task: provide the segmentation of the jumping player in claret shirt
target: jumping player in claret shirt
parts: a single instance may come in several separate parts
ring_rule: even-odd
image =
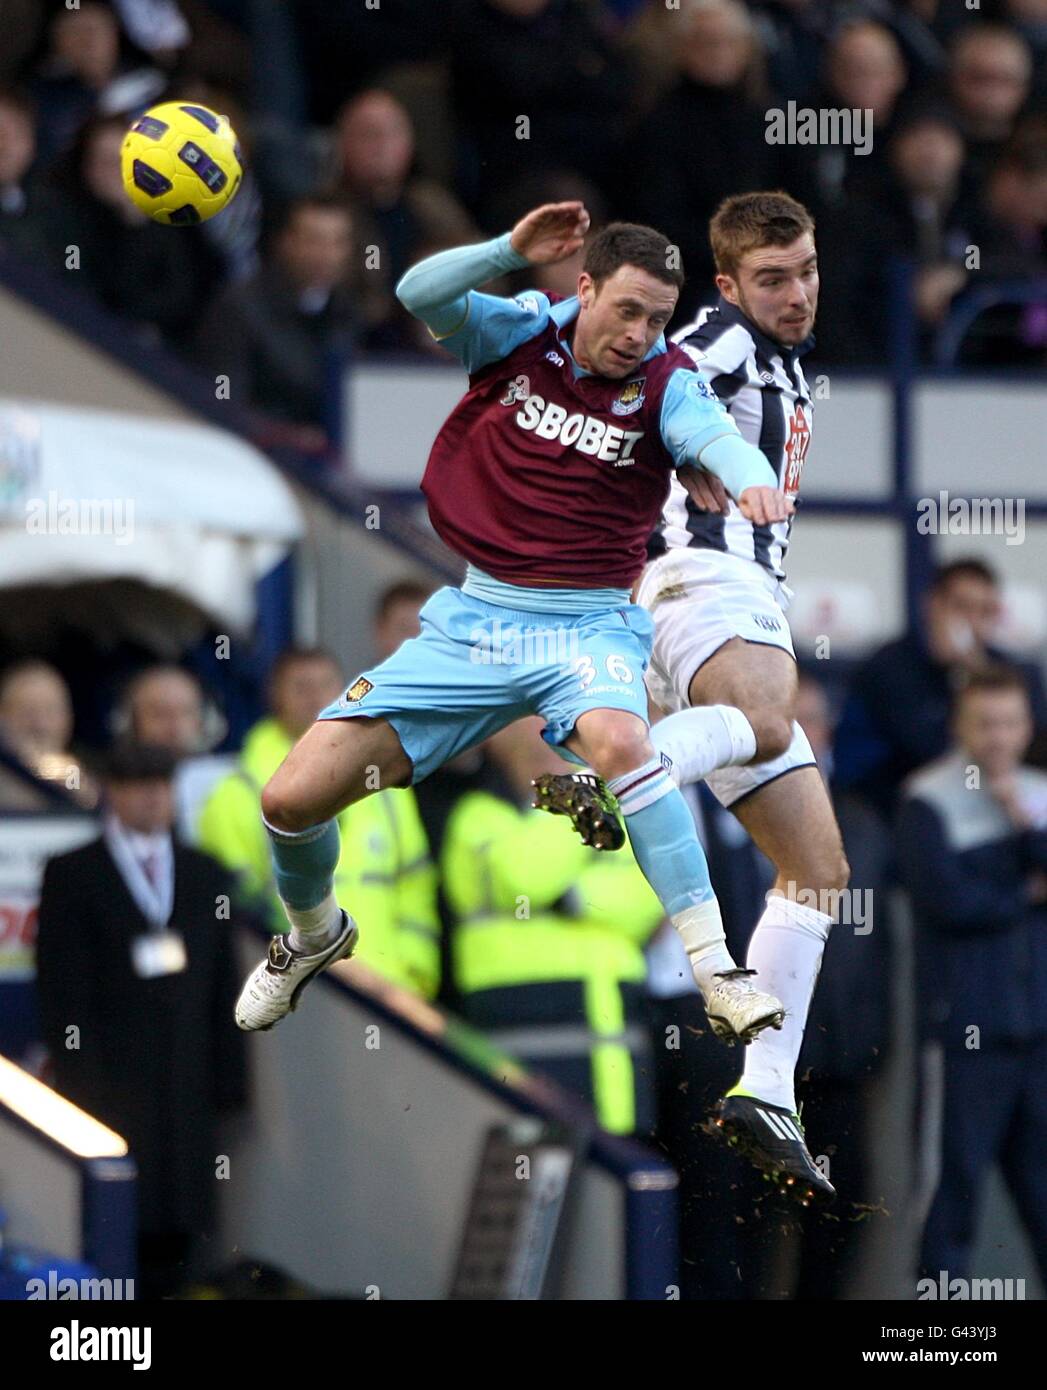
[[[724,1042],[748,1041],[783,1022],[782,1004],[730,958],[706,863],[686,804],[650,741],[644,678],[654,623],[629,597],[675,474],[693,487],[700,468],[718,478],[745,516],[761,527],[784,521],[793,511],[763,453],[747,442],[684,351],[663,339],[683,281],[674,246],[652,228],[613,223],[591,240],[575,298],[563,299],[535,291],[504,300],[473,289],[510,270],[558,262],[580,250],[590,221],[581,202],[538,207],[497,240],[438,253],[410,269],[396,289],[399,298],[468,369],[470,386],[437,435],[422,484],[436,532],[468,562],[463,586],[438,590],[421,611],[421,632],[380,665],[359,675],[298,742],[263,791],[262,808],[272,845],[277,884],[291,925],[247,980],[236,1007],[242,1029],[266,1029],[284,1017],[313,975],[354,950],[358,927],[333,897],[338,811],[376,788],[410,784],[525,714],[543,715],[546,741],[595,771],[615,796],[638,861],[683,940],[714,1031]]]

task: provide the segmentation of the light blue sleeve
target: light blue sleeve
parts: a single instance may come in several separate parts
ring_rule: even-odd
[[[429,256],[409,269],[395,287],[397,296],[407,310],[427,324],[433,336],[459,358],[470,372],[503,357],[546,326],[549,304],[547,297],[535,291],[512,300],[478,293],[474,288],[510,271],[528,266],[529,262],[511,247],[510,232],[484,243],[457,247]]]
[[[720,478],[730,495],[737,500],[743,490],[751,486],[778,487],[778,480],[764,454],[742,438],[734,421],[698,370],[680,368],[670,376],[663,398],[661,416],[662,438],[677,467],[688,465],[703,466]]]
[[[465,323],[446,336],[435,335],[443,346],[459,359],[470,373],[505,357],[523,343],[543,331],[549,320],[550,301],[545,294],[532,290],[510,299],[470,291]]]

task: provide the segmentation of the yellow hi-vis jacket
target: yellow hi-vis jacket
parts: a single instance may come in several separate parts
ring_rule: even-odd
[[[627,1010],[622,987],[638,997],[647,973],[642,948],[664,917],[662,906],[641,873],[628,843],[617,853],[600,852],[583,845],[565,819],[518,806],[484,791],[465,794],[451,815],[445,835],[442,866],[444,893],[457,920],[452,939],[453,966],[465,1013],[510,1053],[514,1051],[540,1068],[541,1052],[588,1054],[595,1109],[601,1124],[611,1132],[631,1133],[636,1123],[634,1057],[648,1050],[647,1032],[636,1010]],[[557,1021],[553,996],[564,998],[565,1015]]]
[[[381,790],[345,809],[337,818],[342,846],[334,880],[335,896],[360,925],[360,944],[355,955],[386,977],[431,999],[437,992],[440,971],[439,924],[436,894],[436,873],[414,794],[410,789]],[[276,932],[287,931],[287,922],[275,887],[268,836],[260,814],[261,790],[292,747],[293,740],[275,719],[267,717],[254,726],[246,736],[238,768],[215,787],[201,812],[199,845],[237,873],[245,899],[264,912]]]

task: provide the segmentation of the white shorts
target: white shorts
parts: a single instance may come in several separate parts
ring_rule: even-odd
[[[796,659],[786,615],[793,593],[767,570],[752,561],[715,551],[678,548],[650,563],[641,578],[635,601],[650,610],[655,624],[653,651],[645,682],[652,700],[669,714],[690,707],[689,688],[694,674],[720,647],[736,636],[753,643],[778,647]],[[810,745],[796,724],[790,748],[780,757],[767,762],[722,768],[706,777],[707,784],[725,808],[791,769],[816,763]]]

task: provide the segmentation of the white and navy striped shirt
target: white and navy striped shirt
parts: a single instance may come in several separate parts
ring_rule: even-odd
[[[811,396],[798,358],[814,343],[812,336],[793,349],[784,349],[761,332],[741,310],[720,297],[717,306],[702,308],[696,320],[676,333],[672,339],[689,353],[733,418],[743,438],[760,448],[767,458],[786,494],[795,500],[811,434]],[[784,579],[783,561],[789,542],[792,520],[767,526],[753,526],[731,500],[729,516],[715,515],[698,509],[682,485],[674,476],[661,521],[647,548],[652,559],[674,548],[708,548],[757,562]]]

